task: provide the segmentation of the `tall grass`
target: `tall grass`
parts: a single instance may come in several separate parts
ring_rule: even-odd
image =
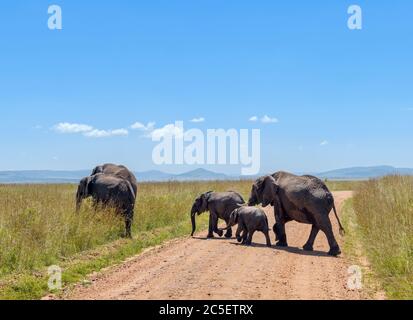
[[[177,182],[155,183],[145,183],[140,185],[138,193],[137,207],[135,211],[135,219],[134,230],[138,236],[140,231],[149,231],[156,228],[164,227],[183,220],[189,220],[190,211],[194,201],[197,196],[204,192],[211,191],[225,191],[232,190],[240,192],[247,202],[251,186],[251,181],[218,181],[214,182]]]
[[[365,182],[358,186],[354,199],[354,209],[356,213],[357,222],[360,227],[366,252],[374,270],[382,281],[389,298],[413,299],[413,177],[390,176],[381,179]]]
[[[114,240],[122,236],[124,225],[123,219],[109,210],[94,211],[89,201],[85,202],[79,215],[75,211],[75,202],[76,186],[72,185],[0,185],[0,277],[11,273],[32,270],[56,263],[75,254]],[[145,183],[140,185],[133,229],[136,238],[140,232],[149,231],[168,226],[187,220],[189,225],[189,215],[192,204],[196,196],[203,192],[210,190],[222,191],[231,189],[242,191],[247,197],[251,182],[201,182],[185,183],[172,182],[168,183]]]
[[[134,241],[118,241],[124,230],[124,220],[109,210],[93,210],[90,200],[85,202],[80,213],[75,212],[76,185],[0,185],[0,297],[37,298],[44,293],[44,279],[38,277],[44,274],[45,266],[56,264],[68,263],[74,271],[74,280],[79,275],[99,269],[128,256],[135,254],[145,247],[160,243],[167,239],[191,233],[190,212],[194,200],[199,194],[209,191],[237,191],[242,194],[247,202],[252,181],[210,181],[206,182],[186,182],[142,183],[139,187],[133,227]],[[98,261],[82,262],[78,269],[71,263],[75,256],[82,253],[99,250],[101,247],[105,257],[95,257]],[[350,185],[346,183],[335,182],[329,187],[342,190]],[[207,226],[207,215],[200,220],[199,228]],[[19,282],[8,281],[19,277],[26,278]],[[108,250],[105,246],[113,244],[116,250]],[[66,277],[70,272],[66,270]]]
[[[99,213],[92,211],[88,202],[84,205],[82,210],[79,214],[75,214],[74,194],[75,190],[74,186],[66,185],[59,186],[55,185],[42,185],[28,186],[0,186],[0,276],[14,272],[18,272],[35,269],[46,265],[50,265],[61,259],[112,240],[119,236],[122,231],[121,219],[108,210]]]
[[[347,191],[356,189],[358,185],[359,185],[364,182],[363,181],[357,180],[358,181],[346,180],[325,180],[324,182],[327,184],[328,188],[332,191]]]

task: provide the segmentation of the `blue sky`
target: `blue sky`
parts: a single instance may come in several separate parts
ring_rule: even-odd
[[[154,144],[142,131],[129,128],[135,122],[148,123],[155,122],[155,128],[160,128],[177,120],[184,120],[186,128],[261,128],[261,172],[269,172],[281,169],[314,172],[350,166],[386,164],[413,168],[413,61],[413,3],[409,0],[387,1],[219,1],[215,0],[139,1],[53,1],[62,7],[63,31],[51,31],[47,27],[49,1],[2,1],[0,13],[0,121],[1,147],[0,170],[41,169],[85,169],[102,162],[123,163],[138,171],[157,169],[177,173],[194,167],[175,166],[159,167],[153,165],[151,155]],[[83,134],[60,134],[55,126],[60,123],[88,125],[107,137],[88,137]],[[347,28],[347,7],[357,3],[363,10],[363,30],[352,31]],[[250,122],[251,116],[266,116],[278,119],[277,123]],[[237,168],[216,166],[208,169],[235,173]],[[119,131],[109,135],[109,130],[128,130],[127,137]],[[190,119],[203,117],[205,122],[191,123]]]

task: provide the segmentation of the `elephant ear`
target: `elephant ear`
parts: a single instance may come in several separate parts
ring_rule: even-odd
[[[199,210],[200,213],[204,212],[208,210],[208,206],[210,197],[213,192],[214,191],[209,191],[209,192],[202,194],[199,199],[200,199]]]
[[[271,190],[269,191],[275,193],[273,194],[278,194],[280,188],[275,179],[271,176],[268,176],[264,178],[262,185],[262,191],[265,191],[269,189]]]
[[[239,218],[239,209],[240,208],[236,209],[231,213],[231,220],[232,222],[233,220],[234,224],[238,224]]]
[[[208,202],[211,196],[214,191],[209,191],[202,195],[202,200]]]
[[[262,193],[261,192],[262,198],[262,203],[264,207],[265,207],[269,205],[274,205],[274,204],[278,197],[279,190],[279,186],[275,180],[272,176],[268,176],[266,177],[265,177],[263,182]]]
[[[261,193],[263,190],[263,184],[264,180],[263,178],[259,178],[255,183],[254,186],[257,193]]]
[[[92,172],[91,176],[95,175],[99,173],[103,173],[103,166],[97,166]]]
[[[91,195],[93,190],[92,189],[93,186],[92,181],[92,177],[88,177],[85,182],[85,189],[86,195]]]
[[[257,194],[260,195],[263,193],[266,185],[266,182],[269,176],[265,176],[258,179],[255,184]]]

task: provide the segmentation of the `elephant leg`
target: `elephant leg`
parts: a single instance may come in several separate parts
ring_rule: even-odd
[[[213,218],[214,220],[212,213],[210,214],[209,223],[209,229],[207,238],[214,238],[214,229]]]
[[[242,240],[242,244],[245,244],[243,245],[247,244],[248,232],[248,230],[244,228],[243,231]]]
[[[244,236],[240,234],[243,232],[243,228],[239,225],[236,232],[236,237],[238,242],[241,243],[242,241],[242,236]]]
[[[327,253],[331,256],[337,256],[341,254],[341,251],[339,246],[335,238],[333,231],[332,225],[328,215],[326,215],[321,218],[321,222],[319,225],[320,229],[324,232],[328,240],[329,245],[331,250]]]
[[[276,237],[275,239],[276,243],[279,239],[277,231],[278,225],[277,227],[277,222],[273,227],[273,231]]]
[[[253,236],[255,232],[255,230],[251,230],[253,231],[248,231],[248,236],[246,241],[246,245],[250,246],[252,243]]]
[[[275,234],[276,234],[276,241],[278,241],[276,245],[276,246],[281,247],[288,247],[287,236],[286,237],[285,224],[289,221],[290,221],[286,213],[285,213],[282,205],[278,198],[278,201],[274,201],[273,206],[274,204],[274,212],[276,224],[275,224],[273,229]]]
[[[320,230],[316,225],[313,225],[312,228],[310,236],[307,242],[304,246],[304,250],[307,251],[311,251],[315,250],[313,248],[314,242]]]
[[[214,214],[216,213],[211,213],[212,221],[212,230],[221,237],[222,237],[224,233],[223,231],[218,229],[218,215]]]
[[[264,234],[266,238],[266,243],[268,247],[271,247],[272,246],[269,234],[269,231],[267,230],[262,232],[264,233]]]
[[[276,242],[278,239],[278,243],[277,241],[276,246],[281,247],[288,247],[287,237],[286,234],[285,227],[285,223],[283,223],[277,222],[274,227],[273,229],[276,235]]]
[[[130,218],[126,218],[125,220],[126,236],[128,238],[132,238],[132,234],[131,230],[133,222],[133,219]]]
[[[232,238],[232,228],[229,228],[226,233],[225,236],[225,238],[229,239]],[[226,222],[228,227],[230,221],[228,219]]]
[[[225,235],[225,238],[230,239],[232,238],[232,229],[230,229],[232,228],[228,229]]]

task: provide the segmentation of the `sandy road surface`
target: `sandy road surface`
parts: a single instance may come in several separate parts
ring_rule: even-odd
[[[218,239],[205,240],[206,232],[202,232],[194,239],[190,238],[173,241],[165,245],[147,252],[90,279],[92,283],[87,287],[80,285],[64,296],[69,299],[239,299],[362,299],[362,293],[348,290],[347,285],[349,263],[344,257],[336,258],[327,256],[328,246],[326,238],[322,232],[318,237],[312,254],[301,250],[308,238],[311,227],[293,222],[287,225],[287,234],[290,247],[283,249],[265,247],[265,238],[261,233],[257,233],[253,240],[256,244],[251,247],[237,245],[236,240]],[[334,192],[335,199],[338,210],[342,207],[344,200],[351,196],[351,192]],[[335,217],[331,214],[335,234],[339,243],[341,242]],[[272,209],[266,209],[272,227],[274,221]],[[271,233],[272,242],[275,238]]]

